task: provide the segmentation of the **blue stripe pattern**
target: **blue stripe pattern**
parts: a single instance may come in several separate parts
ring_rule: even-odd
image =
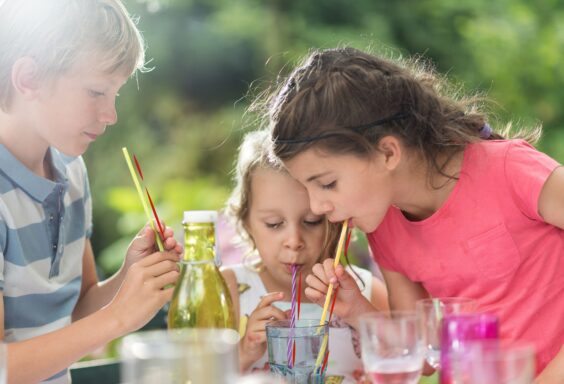
[[[82,260],[86,240],[92,232],[90,190],[85,166],[81,157],[70,158],[51,148],[48,153],[55,175],[54,181],[40,177],[29,170],[0,143],[0,285],[4,298],[4,319],[5,341],[10,342],[23,340],[44,332],[49,332],[68,324],[80,293],[82,278]],[[68,374],[68,370],[63,370],[49,379],[56,379]]]
[[[53,292],[46,294],[32,294],[16,297],[4,297],[4,302],[5,308],[10,308],[10,311],[5,310],[5,324],[12,328],[16,325],[20,328],[40,327],[63,318],[71,314],[78,298],[76,293],[80,292],[81,278],[77,277],[62,287]],[[37,315],[41,312],[41,318]]]

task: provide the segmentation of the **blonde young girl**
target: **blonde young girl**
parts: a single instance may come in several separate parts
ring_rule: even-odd
[[[334,244],[336,225],[329,225],[324,216],[312,213],[310,209],[306,190],[269,156],[268,131],[258,131],[247,134],[240,149],[236,170],[236,186],[229,201],[227,211],[236,223],[241,234],[258,256],[261,266],[239,265],[223,270],[233,297],[237,318],[241,319],[241,326],[244,330],[244,336],[240,343],[240,355],[241,369],[264,368],[266,360],[266,343],[265,324],[272,319],[286,319],[291,297],[292,264],[297,264],[303,277],[309,274],[315,264],[333,255],[334,246],[324,247],[327,243]],[[333,322],[330,332],[330,355],[328,373],[352,376],[354,370],[361,367],[349,327],[341,321]],[[363,290],[361,295],[358,284],[352,283],[364,302],[374,310],[387,310],[387,296],[383,284],[372,276],[369,271],[354,267],[354,272],[359,275],[364,283],[359,283]],[[320,319],[322,308],[307,301],[302,293],[301,318]],[[351,275],[345,274],[353,281]]]
[[[315,51],[289,77],[271,100],[268,113],[275,154],[283,161],[289,172],[307,188],[313,213],[326,215],[330,221],[350,220],[367,234],[374,257],[382,269],[388,289],[391,309],[413,309],[416,300],[424,297],[459,296],[476,298],[479,310],[496,313],[501,319],[501,336],[534,343],[537,351],[537,367],[540,372],[558,353],[564,342],[564,278],[564,167],[523,140],[505,138],[494,132],[475,100],[450,97],[443,79],[422,67],[401,64],[350,48]],[[322,300],[328,282],[337,282],[341,272],[324,263],[324,267],[308,278],[310,299],[315,302]],[[344,317],[355,317],[366,310],[342,294],[334,311]],[[555,361],[550,369],[558,369]]]

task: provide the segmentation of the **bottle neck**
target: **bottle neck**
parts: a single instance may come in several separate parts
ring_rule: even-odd
[[[188,262],[214,262],[215,258],[215,226],[213,222],[207,223],[184,223],[184,254],[183,261]]]

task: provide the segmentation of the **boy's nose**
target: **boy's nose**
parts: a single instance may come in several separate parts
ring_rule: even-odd
[[[112,102],[111,105],[109,105],[102,109],[99,114],[99,118],[100,122],[105,124],[106,125],[112,125],[116,123],[117,121],[117,112],[114,104]]]

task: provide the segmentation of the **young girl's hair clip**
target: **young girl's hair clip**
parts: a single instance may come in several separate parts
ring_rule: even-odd
[[[492,134],[492,130],[491,126],[487,123],[483,123],[485,124],[479,129],[479,134],[480,138],[485,139],[485,140],[489,139]]]

